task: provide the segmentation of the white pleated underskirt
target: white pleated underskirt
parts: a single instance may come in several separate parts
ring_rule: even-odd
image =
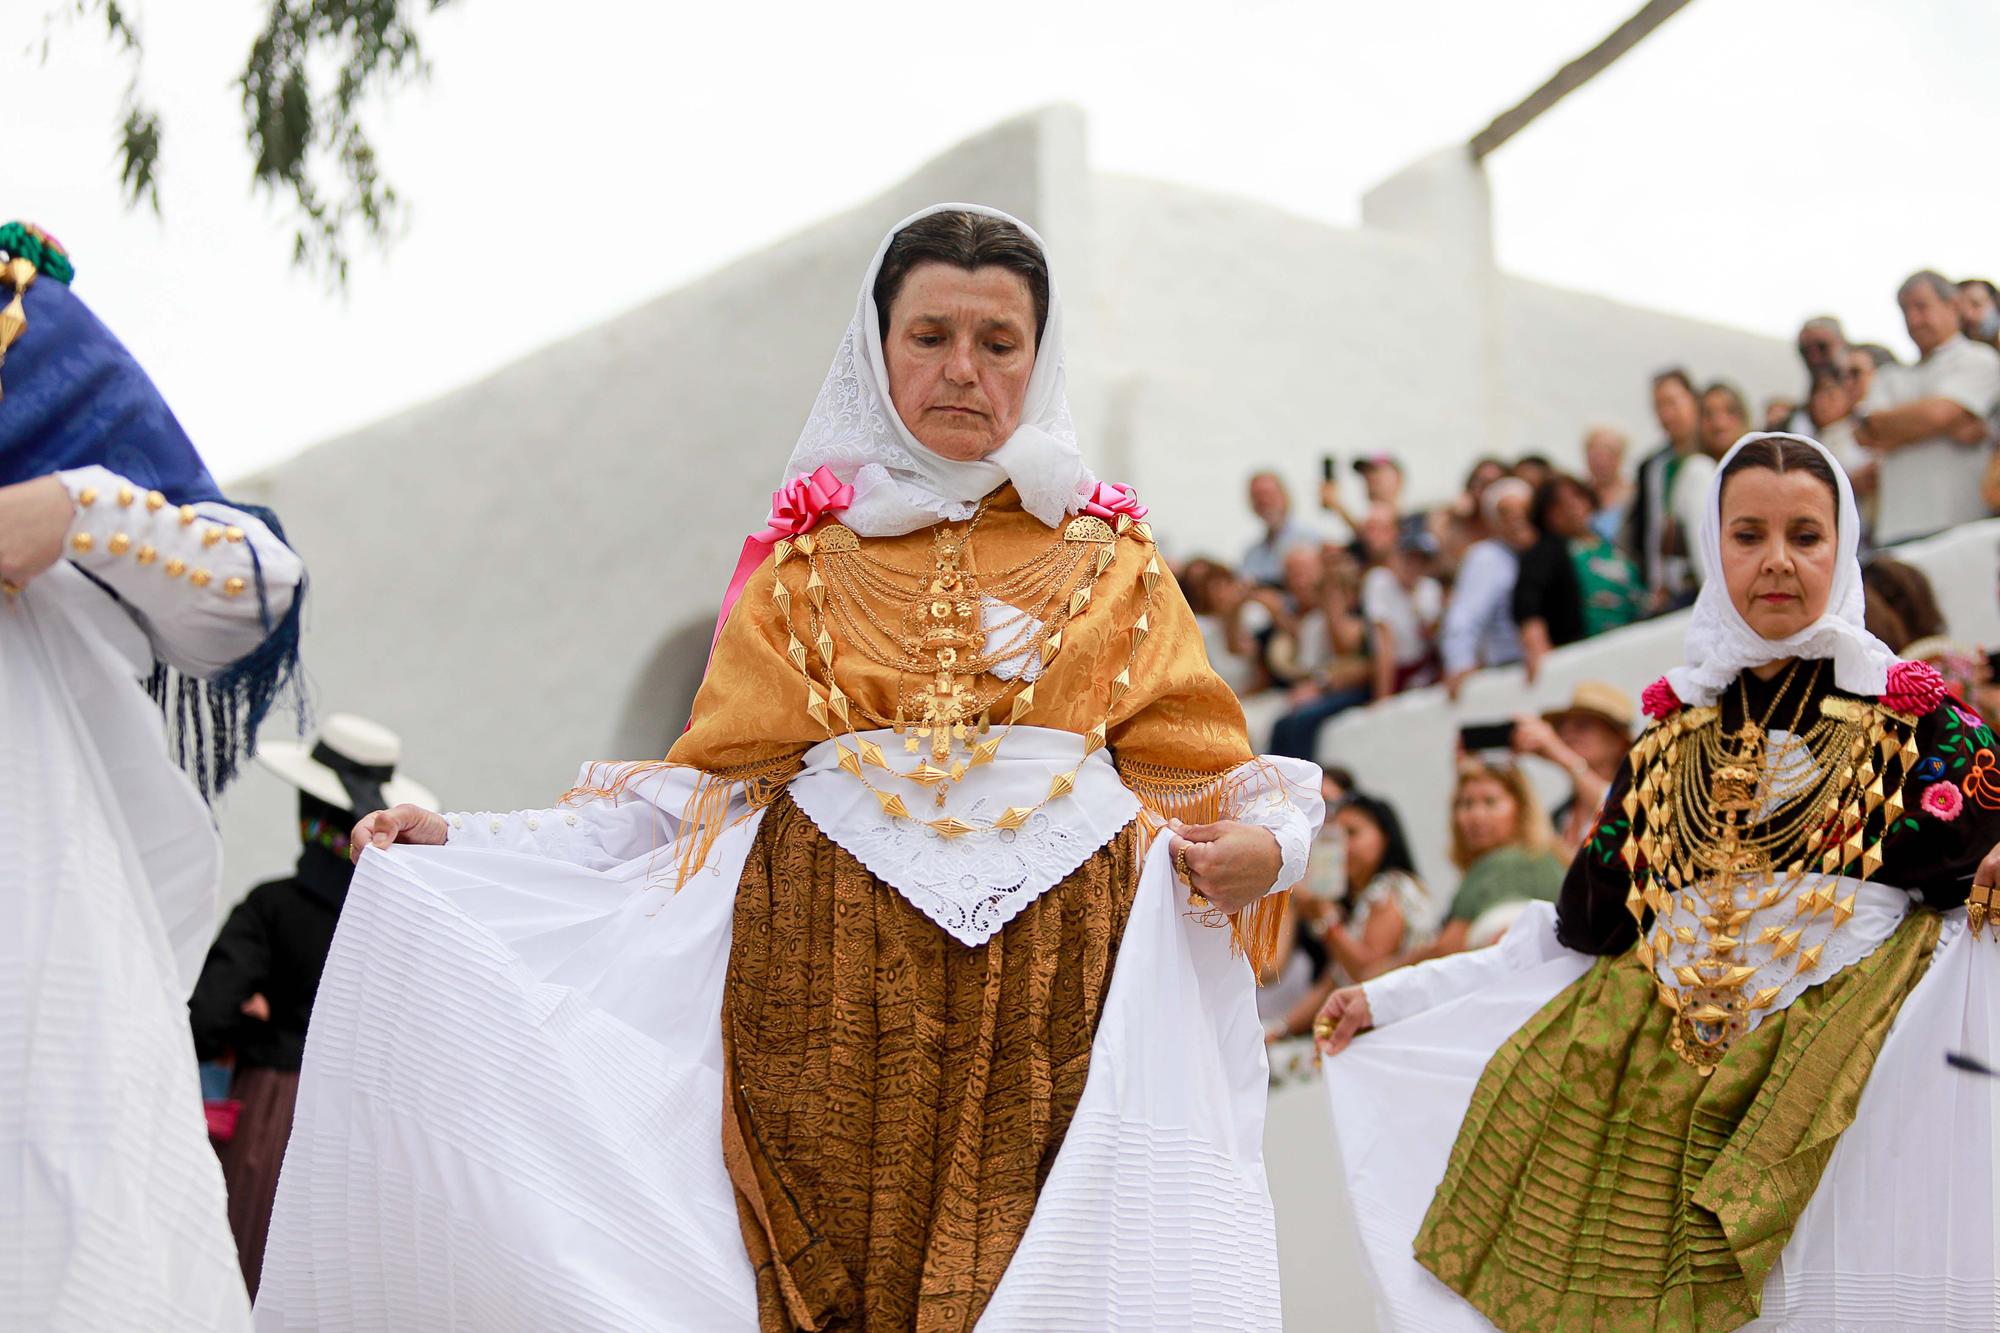
[[[66,563],[57,564],[0,607],[0,1045],[0,1328],[46,1330],[137,1329],[205,1333],[249,1327],[249,1306],[228,1225],[222,1173],[206,1134],[185,1000],[213,934],[220,849],[207,807],[166,753],[160,715],[137,681],[151,661],[145,638],[107,594]]]
[[[611,871],[589,871],[541,856],[443,847],[368,852],[357,872],[319,991],[255,1314],[259,1329],[756,1329],[756,1293],[721,1152],[722,1058],[719,1021],[737,881],[760,822],[754,816],[720,836],[703,870],[677,894],[645,884],[651,854]],[[1274,1223],[1261,1160],[1266,1071],[1249,970],[1224,931],[1190,918],[1161,838],[1148,854],[1094,1043],[1086,1088],[1025,1236],[980,1323],[982,1330],[1277,1329],[1279,1313]]]
[[[1765,1286],[1756,1333],[1899,1333],[2000,1328],[2000,1175],[2000,1081],[1966,1075],[1945,1065],[1945,1051],[1963,1051],[1990,1060],[2000,1051],[2000,942],[1971,938],[1962,909],[1947,915],[1933,963],[1900,1009],[1849,1127]],[[1534,903],[1501,943],[1479,955],[1460,955],[1414,980],[1424,993],[1419,1012],[1410,995],[1389,996],[1391,1015],[1410,1014],[1362,1036],[1324,1068],[1337,1140],[1382,1327],[1402,1333],[1467,1333],[1492,1327],[1479,1313],[1413,1259],[1413,1245],[1484,1067],[1501,1044],[1595,961],[1556,944],[1552,906]]]

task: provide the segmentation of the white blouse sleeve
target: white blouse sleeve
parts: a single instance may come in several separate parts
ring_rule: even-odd
[[[1318,832],[1324,816],[1320,769],[1308,761],[1267,755],[1239,767],[1229,775],[1224,806],[1235,821],[1270,830],[1281,849],[1282,865],[1271,891],[1290,889],[1304,878],[1311,845]]]
[[[1580,972],[1596,960],[1566,949],[1556,938],[1553,903],[1532,902],[1496,945],[1465,951],[1394,970],[1363,984],[1372,1026],[1379,1029],[1493,985],[1513,974],[1524,972],[1558,958],[1570,957]]]
[[[628,784],[618,796],[589,799],[548,809],[505,812],[446,812],[448,846],[502,850],[543,857],[595,870],[606,870],[671,847],[681,832],[682,815],[705,776],[695,769],[663,767]],[[586,787],[604,779],[605,767],[594,764],[585,768],[577,786]],[[733,794],[728,820],[749,811],[741,790]]]
[[[75,507],[64,549],[70,561],[114,591],[146,632],[158,657],[191,676],[209,679],[257,648],[290,609],[304,575],[303,561],[256,517],[217,502],[173,507],[159,492],[147,492],[105,467],[93,466],[57,473]]]

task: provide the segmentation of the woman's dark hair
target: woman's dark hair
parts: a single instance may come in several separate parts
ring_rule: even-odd
[[[1738,450],[1720,475],[1720,486],[1725,491],[1729,479],[1748,470],[1761,469],[1781,473],[1802,471],[1820,480],[1833,500],[1837,525],[1839,510],[1840,489],[1832,465],[1825,454],[1800,440],[1768,437],[1751,441]]]
[[[1495,456],[1487,455],[1476,459],[1467,472],[1462,490],[1469,493],[1476,478],[1481,471],[1490,467],[1499,469],[1502,476],[1511,474],[1506,462]]]
[[[1750,420],[1749,402],[1739,387],[1729,381],[1717,379],[1702,388],[1699,397],[1704,400],[1713,394],[1720,393],[1727,396],[1746,423]]]
[[[1382,834],[1384,842],[1383,854],[1375,872],[1378,876],[1385,871],[1400,871],[1417,878],[1417,873],[1400,820],[1393,806],[1377,797],[1355,792],[1340,803],[1335,813],[1351,809],[1369,819]],[[1349,896],[1366,886],[1349,883]]]
[[[909,273],[924,263],[942,263],[970,271],[986,266],[1003,267],[1021,276],[1028,288],[1035,308],[1037,344],[1046,325],[1050,295],[1049,271],[1042,250],[1018,226],[999,218],[963,211],[947,211],[924,216],[894,235],[877,272],[872,295],[877,307],[880,335],[887,337],[891,307]]]
[[[1893,650],[1900,651],[1908,642],[1947,634],[1947,623],[1937,603],[1933,588],[1926,574],[1916,567],[1889,558],[1876,558],[1863,567],[1862,578],[1865,592],[1883,602],[1906,634],[1900,642],[1878,633]]]
[[[1556,472],[1537,488],[1530,504],[1529,517],[1537,532],[1545,536],[1551,535],[1550,519],[1556,505],[1566,490],[1573,489],[1589,502],[1594,511],[1597,507],[1593,490],[1578,478],[1564,473]]]

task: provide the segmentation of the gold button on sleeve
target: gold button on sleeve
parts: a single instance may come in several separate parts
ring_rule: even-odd
[[[210,526],[205,529],[202,535],[202,544],[204,548],[211,547],[219,543],[223,538],[223,530],[218,527]]]
[[[223,586],[223,592],[226,597],[234,598],[242,593],[246,586],[245,580],[240,577],[231,577],[226,580]]]
[[[107,545],[108,552],[114,556],[121,556],[131,547],[131,539],[128,534],[120,532],[114,534]]]
[[[156,512],[166,506],[166,499],[160,491],[148,491],[145,502],[147,510]]]
[[[149,565],[154,562],[157,557],[156,548],[150,544],[142,544],[135,553],[135,560],[142,565]]]
[[[211,582],[212,578],[210,571],[200,568],[195,568],[189,575],[189,582],[196,587],[205,587]]]
[[[172,578],[180,576],[186,569],[185,561],[176,557],[167,560],[163,567],[163,571],[167,577]]]
[[[193,525],[197,517],[196,511],[192,505],[182,505],[179,509],[179,521],[184,527]]]
[[[232,525],[224,528],[224,536],[229,542],[238,543],[245,540],[245,531],[239,527]]]
[[[72,537],[71,544],[74,550],[79,553],[87,553],[93,549],[94,541],[92,534],[85,532],[79,532]]]
[[[94,505],[99,493],[95,487],[87,486],[78,491],[76,498],[77,503],[80,507],[88,508]]]
[[[134,488],[129,485],[121,485],[117,493],[118,504],[122,507],[129,507],[134,501],[136,494]]]

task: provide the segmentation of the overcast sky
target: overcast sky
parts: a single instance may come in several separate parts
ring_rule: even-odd
[[[0,214],[42,222],[73,251],[82,292],[146,363],[220,475],[230,477],[444,391],[865,198],[956,141],[1010,114],[1056,100],[1084,107],[1095,167],[1255,197],[1315,219],[1354,224],[1361,192],[1417,155],[1465,138],[1636,9],[1639,0],[1292,0],[719,5],[461,0],[423,27],[435,77],[381,110],[372,122],[386,172],[414,206],[409,231],[389,254],[363,256],[344,299],[289,266],[289,229],[280,211],[252,195],[233,86],[262,4],[136,2],[148,47],[144,87],[164,113],[163,220],[122,206],[112,132],[126,71],[93,26],[58,26],[45,64],[33,20],[10,22],[0,57]],[[1999,6],[1982,0],[1697,0],[1634,52],[1490,158],[1501,263],[1527,276],[1787,337],[1803,315],[1832,310],[1857,334],[1906,347],[1892,299],[1898,279],[1920,265],[1963,277],[2000,271]],[[33,16],[55,0],[10,0],[10,14]]]

